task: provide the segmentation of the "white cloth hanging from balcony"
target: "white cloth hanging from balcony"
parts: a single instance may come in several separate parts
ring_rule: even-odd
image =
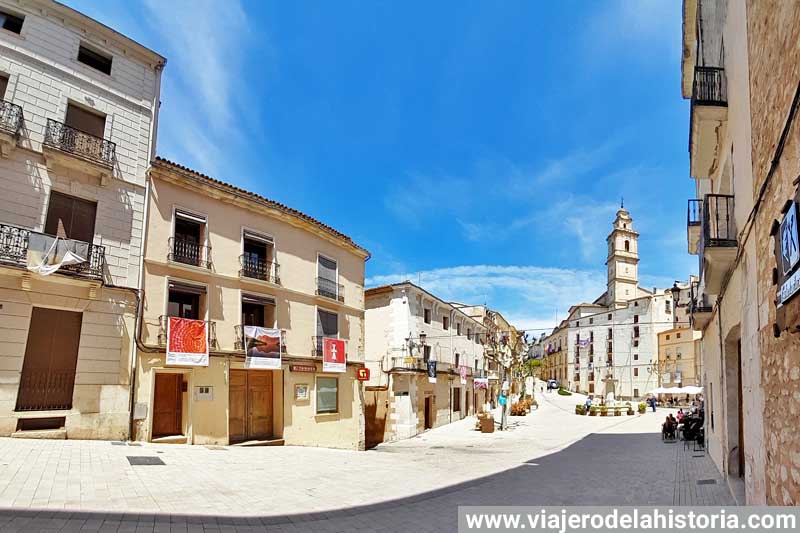
[[[28,238],[27,269],[44,276],[50,275],[65,266],[87,262],[89,255],[89,244],[81,241],[60,238],[38,233],[30,233]]]

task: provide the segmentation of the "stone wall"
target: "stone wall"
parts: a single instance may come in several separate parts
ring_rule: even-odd
[[[796,192],[792,181],[800,174],[800,163],[796,157],[800,148],[800,123],[796,119],[792,126],[778,166],[768,184],[755,221],[755,240],[757,244],[759,320],[762,361],[761,380],[764,392],[764,431],[766,443],[766,498],[768,504],[793,505],[800,503],[800,442],[797,438],[797,417],[800,412],[800,336],[786,333],[775,339],[772,329],[776,317],[775,296],[776,288],[772,283],[772,269],[776,267],[773,251],[774,241],[768,236],[773,220],[779,218],[781,206]],[[778,1],[749,0],[747,4],[749,44],[752,121],[754,190],[756,195],[765,181],[800,78],[800,43],[796,40],[800,25],[800,11],[794,3]]]

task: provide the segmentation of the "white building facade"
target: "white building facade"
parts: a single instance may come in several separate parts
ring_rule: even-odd
[[[0,184],[0,350],[0,435],[49,431],[60,437],[116,439],[127,438],[129,429],[131,365],[135,351],[136,311],[144,234],[146,175],[155,144],[163,57],[107,27],[57,2],[39,0],[24,2],[0,2],[4,25],[0,35]],[[60,263],[54,273],[45,274]]]

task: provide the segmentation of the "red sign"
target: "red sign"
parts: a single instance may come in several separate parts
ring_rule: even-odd
[[[370,377],[370,372],[369,368],[362,367],[357,369],[357,379],[360,381],[368,381]]]
[[[346,363],[345,340],[330,338],[323,338],[323,372],[346,372]]]
[[[166,365],[189,366],[209,366],[208,330],[206,321],[194,320],[177,317],[169,317],[167,324],[167,338]]]
[[[290,365],[290,371],[295,372],[308,372],[312,373],[316,372],[316,365],[308,365],[296,364],[294,365]]]

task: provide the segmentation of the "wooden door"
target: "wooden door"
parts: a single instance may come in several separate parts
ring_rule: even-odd
[[[32,312],[17,399],[16,411],[71,409],[82,322],[82,313],[34,307]]]
[[[387,407],[388,391],[379,391],[366,391],[364,398],[365,428],[365,448],[370,449],[384,441],[387,413]]]
[[[229,442],[239,442],[247,440],[262,440],[271,438],[273,421],[272,402],[272,372],[259,370],[232,370],[230,371],[229,388]]]
[[[156,373],[155,381],[152,436],[155,438],[167,436],[181,435],[183,433],[182,426],[182,404],[183,396],[182,391],[183,375],[178,373]]]
[[[425,398],[424,419],[424,429],[429,429],[433,428],[434,422],[434,399],[431,395]]]

